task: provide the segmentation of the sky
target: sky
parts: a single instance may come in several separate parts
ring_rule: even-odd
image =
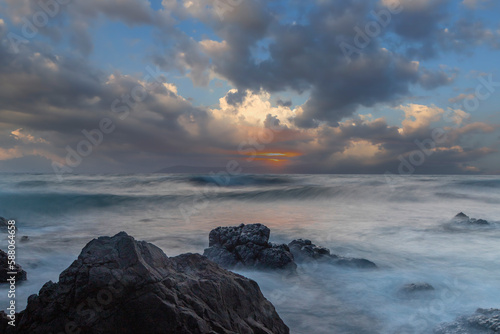
[[[231,0],[0,0],[0,172],[31,172],[52,173],[60,178],[69,173],[149,173],[175,166],[192,166],[238,173],[362,173],[396,175],[429,174],[500,174],[500,75],[498,68],[500,45],[500,2],[493,0],[318,0],[313,1]]]

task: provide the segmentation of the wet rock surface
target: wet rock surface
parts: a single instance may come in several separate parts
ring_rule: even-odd
[[[287,245],[277,245],[269,243],[270,229],[262,224],[242,224],[238,226],[220,227],[212,230],[209,235],[209,248],[205,249],[204,256],[226,268],[236,268],[240,267],[245,268],[268,269],[281,269],[293,271],[297,268],[293,257]]]
[[[452,220],[453,222],[463,224],[480,225],[478,226],[485,225],[490,225],[490,224],[487,220],[481,219],[471,218],[462,212],[459,212]]]
[[[65,333],[69,330],[76,333],[158,333],[201,334],[229,333],[260,334],[289,333],[289,329],[280,318],[271,303],[264,298],[257,283],[240,275],[228,271],[198,254],[184,254],[170,259],[155,245],[142,241],[138,241],[122,232],[112,237],[102,237],[93,240],[85,246],[78,258],[71,266],[61,273],[58,283],[49,282],[44,285],[38,295],[29,296],[26,310],[17,315],[17,326],[5,329],[5,315],[0,315],[0,329],[7,333]]]
[[[357,268],[376,268],[377,266],[372,262],[366,259],[342,257],[331,253],[329,249],[314,244],[309,240],[305,239],[296,239],[289,243],[288,246],[296,261],[301,262],[314,260],[323,261],[332,264]]]

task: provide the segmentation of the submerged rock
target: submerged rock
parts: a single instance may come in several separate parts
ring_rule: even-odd
[[[452,220],[453,222],[458,223],[464,224],[481,225],[489,225],[489,222],[483,219],[470,218],[470,217],[466,215],[462,212],[459,212]]]
[[[344,266],[359,268],[376,268],[377,266],[372,262],[368,260],[359,258],[349,258],[331,254],[329,249],[313,244],[310,240],[296,239],[289,243],[288,246],[293,255],[296,260],[301,262],[313,260],[324,261],[333,264]]]
[[[23,281],[27,279],[27,274],[22,268],[20,265],[16,264],[12,267],[10,267],[8,261],[9,261],[8,256],[8,254],[1,250],[0,251],[0,283],[6,284],[9,282],[6,280],[12,276],[16,276],[16,282],[21,281]],[[18,273],[16,275],[12,275],[7,273],[12,272]]]
[[[270,229],[262,224],[242,224],[238,226],[224,227],[218,227],[210,232],[209,237],[209,248],[205,249],[204,256],[226,268],[241,267],[263,269],[278,269],[295,270],[296,266],[294,259],[287,245],[274,245],[268,242],[270,235]]]
[[[428,283],[422,282],[418,283],[413,283],[407,284],[401,287],[399,291],[400,294],[412,294],[420,292],[424,292],[433,291],[435,290],[433,286]]]
[[[500,309],[483,309],[479,308],[476,313],[470,316],[461,316],[454,322],[441,324],[435,329],[434,333],[439,334],[487,334],[500,333]]]
[[[102,237],[93,240],[85,246],[78,258],[60,275],[58,283],[49,282],[44,285],[38,295],[29,296],[27,309],[18,315],[17,326],[8,329],[7,333],[94,333],[152,334],[156,333],[200,334],[231,333],[260,334],[289,333],[289,329],[280,318],[271,303],[264,298],[256,282],[226,270],[198,254],[184,254],[170,259],[159,248],[147,242],[135,240],[123,232],[112,237]]]

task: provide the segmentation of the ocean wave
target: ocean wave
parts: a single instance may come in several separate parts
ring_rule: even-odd
[[[292,183],[293,179],[282,176],[274,176],[242,175],[233,176],[203,175],[189,177],[187,180],[192,183],[197,185],[201,185],[214,184],[220,186],[264,186],[283,185]]]
[[[295,200],[305,200],[326,199],[334,197],[342,193],[338,190],[331,187],[309,186],[300,186],[302,187],[297,187],[281,189],[264,190],[260,190],[241,192],[228,192],[222,193],[217,197],[225,199],[238,200],[263,201]]]
[[[55,215],[72,211],[97,209],[113,207],[119,207],[125,209],[134,204],[148,205],[151,204],[164,204],[178,200],[183,196],[173,195],[150,195],[144,196],[105,194],[64,193],[23,193],[19,194],[13,193],[2,193],[0,196],[0,211],[9,213],[8,215],[15,216],[20,213],[27,212]]]
[[[466,180],[455,183],[460,186],[480,187],[493,188],[500,188],[500,179],[494,179],[489,180]]]
[[[489,203],[493,204],[500,203],[500,199],[492,197],[482,196],[477,195],[473,194],[467,194],[451,192],[437,192],[436,191],[435,196],[443,198],[458,200],[478,201],[480,202]]]
[[[32,180],[30,181],[21,181],[16,183],[15,186],[15,187],[20,188],[31,188],[46,187],[51,183],[47,181],[37,180]]]

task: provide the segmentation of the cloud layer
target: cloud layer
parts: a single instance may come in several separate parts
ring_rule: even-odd
[[[408,161],[420,150],[425,153],[425,163],[413,166],[421,173],[458,173],[495,171],[475,162],[496,154],[498,126],[476,120],[464,110],[417,103],[413,99],[415,91],[431,93],[454,84],[461,74],[461,68],[436,64],[435,59],[446,53],[469,54],[478,46],[494,50],[500,47],[499,31],[471,15],[451,16],[450,6],[461,6],[470,10],[490,5],[488,1],[402,0],[395,8],[394,1],[317,1],[308,5],[291,2],[242,1],[224,2],[224,7],[205,0],[178,1],[163,0],[158,10],[145,0],[86,1],[60,5],[50,23],[39,27],[39,36],[16,45],[18,53],[12,51],[12,31],[22,32],[25,21],[41,11],[40,5],[28,0],[1,0],[0,5],[8,16],[0,21],[0,37],[4,42],[0,47],[0,170],[51,170],[54,164],[73,172],[149,172],[170,165],[222,166],[233,158],[248,166],[264,166],[273,172],[372,173],[396,172],[403,160]],[[95,51],[91,26],[101,21],[121,22],[132,29],[140,26],[153,28],[157,44],[144,54],[146,62],[142,75],[102,69],[89,58]],[[181,94],[170,73],[187,77],[196,86],[208,89],[214,79],[225,82],[232,88],[213,106],[197,105]],[[249,152],[296,152],[285,159],[249,159]],[[192,37],[181,24],[194,21],[203,26],[207,33]],[[381,115],[371,116],[366,110],[383,108],[400,117],[399,124]],[[459,103],[472,95],[461,93],[449,98],[450,103]],[[72,151],[80,154],[81,162],[75,163]],[[432,134],[442,133],[442,140],[436,141]],[[91,142],[92,147],[85,147],[82,141]],[[109,131],[104,134],[103,121]],[[72,45],[70,53],[64,48]]]

